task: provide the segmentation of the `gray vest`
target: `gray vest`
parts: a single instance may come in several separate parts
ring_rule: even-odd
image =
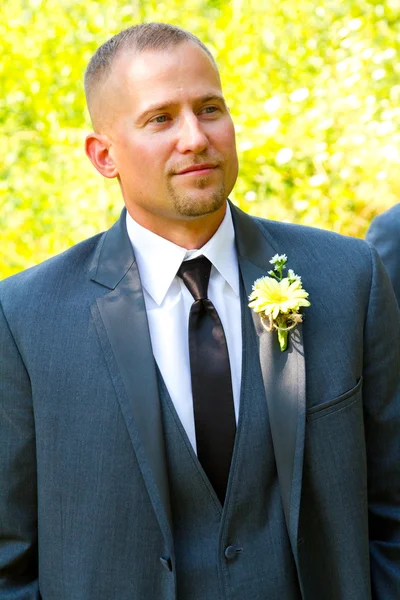
[[[286,527],[278,483],[255,331],[242,286],[243,368],[239,420],[225,503],[223,508],[199,463],[160,375],[159,384],[165,437],[176,555],[177,600],[297,600],[301,598],[297,576]]]

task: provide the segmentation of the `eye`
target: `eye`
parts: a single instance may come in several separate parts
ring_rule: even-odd
[[[148,122],[152,123],[155,123],[162,124],[168,121],[168,116],[164,114],[165,115],[159,115],[155,117],[154,117]]]
[[[204,107],[201,111],[201,113],[208,114],[212,114],[219,110],[217,106],[211,105],[213,106],[208,106]]]

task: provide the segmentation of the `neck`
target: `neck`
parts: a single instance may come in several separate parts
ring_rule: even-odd
[[[185,248],[186,250],[199,249],[205,245],[217,231],[224,218],[226,211],[226,202],[222,207],[213,213],[191,219],[168,219],[155,215],[143,214],[129,208],[128,211],[131,217],[140,225],[178,246]]]

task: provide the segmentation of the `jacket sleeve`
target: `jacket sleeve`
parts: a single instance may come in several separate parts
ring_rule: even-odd
[[[391,210],[375,218],[372,222],[367,234],[366,238],[377,250],[391,280],[397,299],[398,303],[400,307],[400,210]]]
[[[370,551],[372,591],[374,600],[398,600],[400,596],[400,312],[387,275],[374,249],[372,247],[372,274],[369,303],[364,333],[364,378],[363,395],[365,428],[368,468],[368,496]]]
[[[31,396],[31,388],[28,374],[7,322],[0,303],[0,596],[2,600],[36,600],[40,598],[38,586],[37,563],[37,518],[36,465],[34,423]]]

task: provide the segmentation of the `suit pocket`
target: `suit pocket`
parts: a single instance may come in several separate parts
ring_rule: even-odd
[[[321,418],[330,414],[344,409],[354,403],[361,397],[362,381],[362,376],[353,388],[330,401],[324,402],[323,404],[315,406],[309,409],[306,414],[307,421],[312,421]]]

